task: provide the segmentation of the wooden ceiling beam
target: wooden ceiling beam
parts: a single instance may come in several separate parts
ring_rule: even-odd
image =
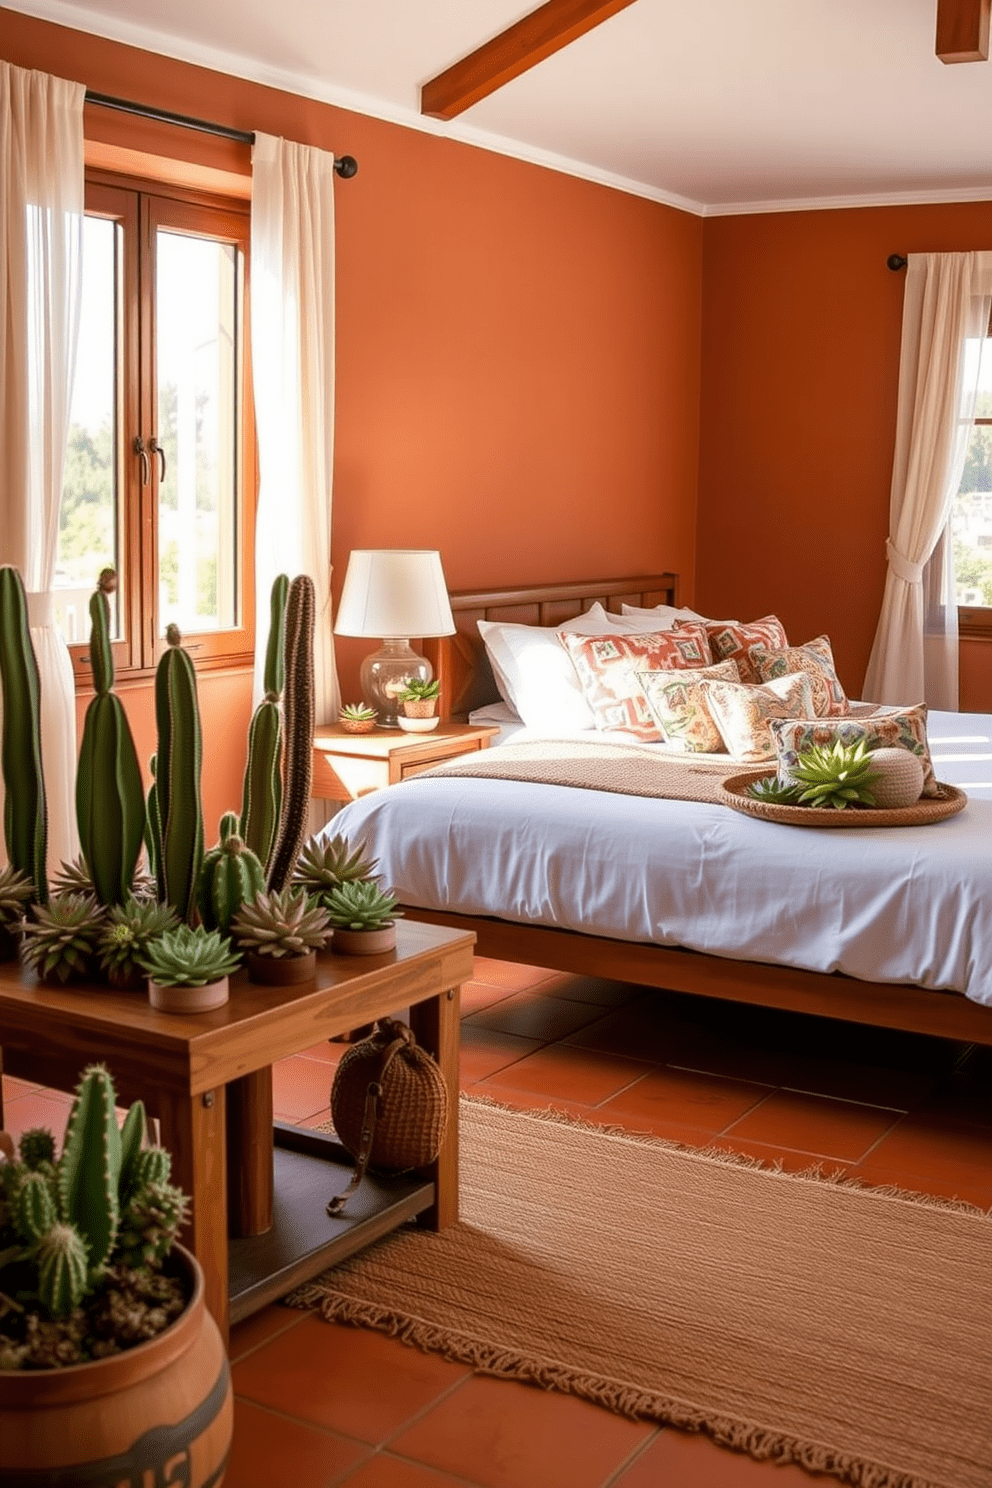
[[[988,60],[989,54],[990,16],[992,0],[937,0],[936,55],[943,63],[950,64]]]
[[[421,114],[447,121],[630,5],[635,0],[548,0],[543,5],[446,70],[425,83],[421,89]]]

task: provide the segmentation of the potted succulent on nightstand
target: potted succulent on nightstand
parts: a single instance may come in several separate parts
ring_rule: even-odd
[[[438,680],[428,681],[417,678],[410,678],[406,682],[402,690],[397,693],[397,698],[403,705],[403,716],[399,716],[397,720],[401,729],[410,732],[427,732],[436,728],[439,720],[436,716],[440,687]]]
[[[0,870],[0,962],[17,959],[21,941],[23,922],[28,903],[34,895],[34,885],[26,875],[8,865]]]
[[[375,725],[378,715],[375,709],[360,703],[350,703],[342,706],[339,712],[338,719],[341,728],[347,732],[355,734],[362,734],[371,732]]]
[[[376,954],[396,949],[396,919],[400,914],[394,896],[370,880],[354,880],[339,884],[324,896],[324,902],[334,931],[332,950],[349,954]]]
[[[93,975],[98,962],[100,933],[106,914],[96,900],[87,894],[63,893],[52,897],[48,903],[34,905],[29,919],[24,921],[23,961],[35,970],[41,981],[54,985],[83,980]]]
[[[148,995],[152,1006],[161,1011],[184,1014],[210,1010],[226,1003],[229,998],[229,975],[239,967],[239,957],[219,931],[179,924],[175,930],[165,932],[149,945],[139,962],[148,977]]]
[[[110,986],[122,990],[144,990],[147,981],[140,961],[153,942],[165,932],[176,929],[178,921],[171,907],[149,900],[140,900],[132,896],[119,906],[112,906],[107,912],[98,934],[100,964]]]
[[[297,984],[315,976],[316,953],[325,946],[331,934],[328,913],[316,900],[311,900],[303,888],[290,889],[280,892],[260,893],[249,903],[243,905],[232,922],[231,931],[236,942],[244,953],[250,980],[269,985]]]
[[[20,1136],[19,1160],[7,1133],[0,1140],[0,1298],[0,1482],[103,1483],[160,1481],[176,1470],[192,1488],[220,1483],[232,1433],[232,1399],[229,1371],[218,1329],[204,1306],[203,1275],[194,1257],[174,1243],[187,1215],[188,1200],[170,1181],[171,1160],[164,1148],[144,1145],[148,1127],[142,1102],[133,1104],[119,1130],[114,1086],[106,1069],[93,1065],[83,1072],[58,1160],[52,1133],[37,1128]]]

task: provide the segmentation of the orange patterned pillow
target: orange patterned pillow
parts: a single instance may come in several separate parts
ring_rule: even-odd
[[[705,628],[714,662],[732,660],[737,664],[741,682],[755,684],[763,681],[751,657],[752,648],[758,647],[776,651],[787,646],[788,642],[784,628],[776,616],[770,615],[750,623],[705,620]],[[680,630],[687,622],[676,620],[673,627]]]
[[[653,633],[586,636],[559,631],[559,640],[571,657],[585,697],[592,711],[597,729],[628,731],[644,741],[659,741],[663,736],[636,673],[640,671],[658,671],[707,666],[712,660],[704,626],[686,625],[670,631]]]
[[[752,659],[763,682],[801,671],[807,674],[812,682],[815,717],[844,716],[850,714],[850,706],[837,673],[829,638],[823,635],[803,645],[776,649],[755,648]]]

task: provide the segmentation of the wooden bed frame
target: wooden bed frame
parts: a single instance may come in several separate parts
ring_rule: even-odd
[[[992,1046],[992,1010],[953,992],[936,991],[913,985],[859,981],[838,973],[830,974],[730,959],[678,948],[628,942],[541,926],[411,907],[406,910],[408,917],[475,932],[479,955],[567,972],[628,981],[664,989],[803,1012],[860,1023]],[[580,613],[596,601],[618,614],[623,603],[648,607],[661,603],[678,605],[678,578],[674,573],[659,574],[512,589],[453,592],[450,597],[457,633],[424,645],[441,683],[441,717],[462,720],[469,711],[498,700],[498,693],[477,628],[479,618],[550,627]]]

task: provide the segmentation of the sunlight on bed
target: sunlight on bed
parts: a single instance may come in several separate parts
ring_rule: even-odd
[[[992,782],[987,778],[968,778],[971,773],[978,777],[990,775],[988,762],[992,761],[992,732],[940,735],[937,730],[932,730],[929,741],[936,776],[969,792],[983,792],[983,798],[992,799]],[[978,766],[972,771],[968,768]]]

